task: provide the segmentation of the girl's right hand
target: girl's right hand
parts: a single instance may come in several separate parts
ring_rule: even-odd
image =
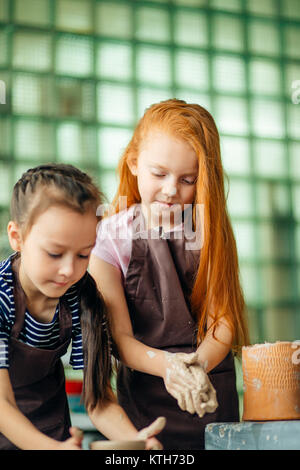
[[[139,431],[137,435],[137,439],[147,440],[146,441],[146,449],[149,450],[162,450],[163,448],[162,444],[157,440],[154,436],[158,434],[162,431],[166,424],[166,418],[164,417],[159,417],[152,423],[148,426]]]
[[[70,430],[71,437],[64,441],[58,443],[58,447],[57,450],[82,450],[83,431],[82,433],[82,431],[75,427],[70,427],[69,432]]]
[[[165,367],[165,373],[163,378],[166,389],[177,401],[179,406],[182,410],[186,410],[193,414],[196,411],[191,393],[195,387],[195,382],[193,376],[184,362],[180,360],[180,354],[165,352],[165,358],[166,362]]]
[[[203,366],[198,360],[197,353],[170,353],[166,352],[166,370],[164,378],[164,382],[167,390],[177,401],[179,406],[183,411],[187,411],[192,414],[197,413],[200,418],[207,412],[214,412],[217,406],[216,393],[205,371]]]

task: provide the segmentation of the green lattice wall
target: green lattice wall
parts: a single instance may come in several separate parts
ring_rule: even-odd
[[[0,184],[1,258],[8,253],[6,230],[10,195],[13,184],[25,169],[42,162],[55,161],[71,162],[91,172],[110,199],[116,186],[114,170],[122,148],[126,145],[136,121],[150,103],[174,96],[204,104],[214,115],[222,137],[223,161],[229,177],[228,205],[237,238],[243,283],[249,311],[253,341],[296,339],[300,331],[300,268],[300,104],[292,101],[293,83],[300,78],[300,0],[159,0],[155,1],[41,0],[0,0],[0,78],[5,87],[6,104],[0,104]]]

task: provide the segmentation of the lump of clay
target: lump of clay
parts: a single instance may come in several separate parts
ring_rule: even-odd
[[[300,419],[300,361],[296,360],[295,349],[296,342],[277,342],[275,343],[258,344],[251,346],[243,347],[242,352],[243,379],[244,381],[244,405],[243,420],[252,421],[285,420],[296,419]]]

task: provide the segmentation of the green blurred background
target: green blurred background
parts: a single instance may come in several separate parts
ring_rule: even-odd
[[[10,254],[6,234],[9,201],[14,182],[31,166],[51,161],[72,163],[92,174],[110,201],[116,187],[115,168],[122,150],[130,138],[134,126],[148,105],[173,96],[204,105],[214,116],[221,135],[223,164],[228,175],[228,206],[235,232],[239,251],[241,277],[248,308],[252,342],[300,339],[300,102],[300,43],[300,0],[294,0],[108,0],[0,0],[0,147],[0,258]]]

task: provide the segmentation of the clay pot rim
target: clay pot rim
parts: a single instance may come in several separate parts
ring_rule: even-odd
[[[299,343],[300,341],[300,340],[295,340],[291,341],[277,341],[272,343],[268,342],[263,343],[259,343],[242,347],[242,350],[252,349],[253,348],[272,347],[279,345],[288,344],[292,344],[298,341]]]
[[[145,449],[146,444],[146,440],[130,440],[126,439],[128,440],[100,440],[92,441],[89,445],[90,450],[112,450],[114,449],[106,449],[106,444],[109,448],[110,447],[112,446],[117,448],[115,450],[121,450],[117,447],[124,447],[124,446],[128,447],[128,450],[140,450],[135,448],[138,447],[144,447]],[[97,444],[98,444],[102,447],[103,445],[103,448],[97,449]],[[137,443],[141,444],[139,446]],[[96,448],[93,449],[93,447],[96,447]]]

